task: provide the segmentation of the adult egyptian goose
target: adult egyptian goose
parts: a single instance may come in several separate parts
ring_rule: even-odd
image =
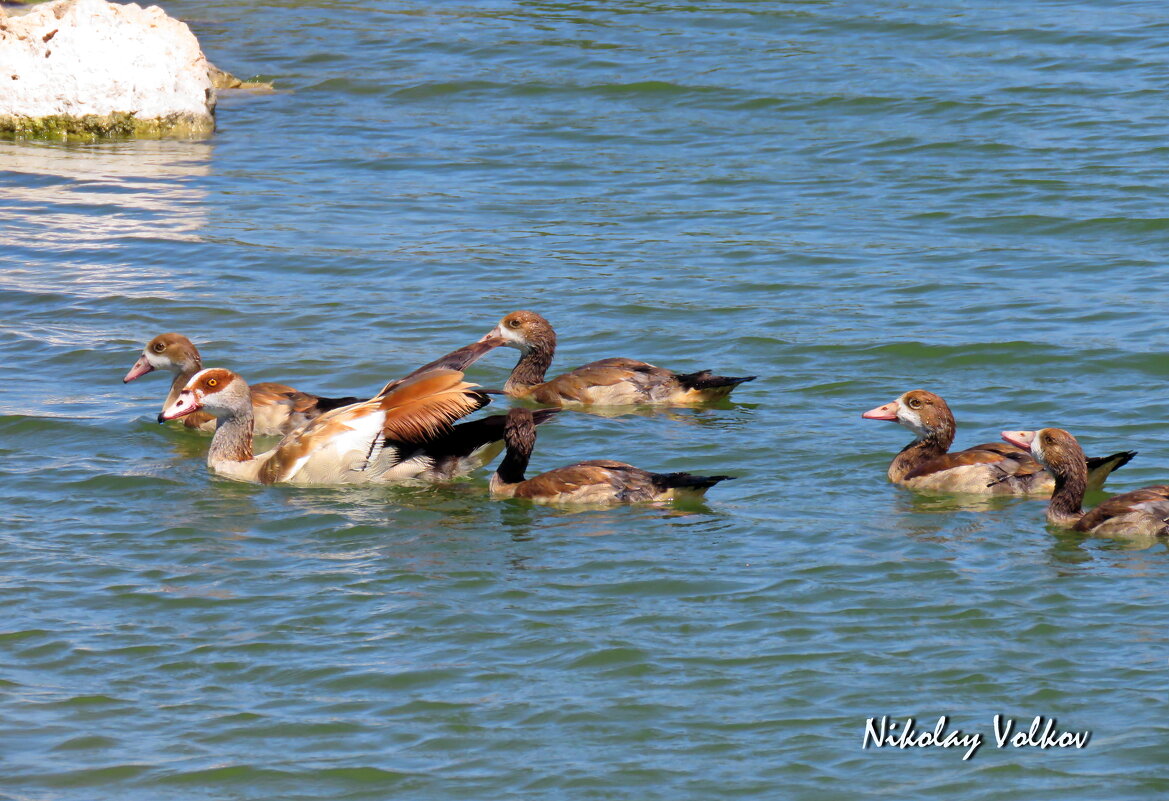
[[[1055,480],[1026,449],[1003,443],[985,443],[958,452],[948,452],[955,436],[955,420],[946,402],[935,394],[921,389],[905,393],[895,400],[862,414],[862,418],[897,422],[914,432],[916,438],[893,459],[887,471],[890,481],[916,490],[951,493],[1050,496],[1055,487]],[[1108,475],[1132,459],[1137,452],[1126,451],[1089,460],[1089,487],[1102,487]]]
[[[1055,490],[1047,508],[1047,518],[1050,523],[1077,531],[1105,536],[1169,536],[1169,485],[1156,485],[1112,497],[1086,514],[1082,509],[1082,502],[1089,483],[1088,463],[1077,440],[1064,429],[1046,428],[1036,431],[1002,431],[1002,439],[1011,444],[1027,450],[1055,476]]]
[[[507,452],[490,481],[490,491],[496,497],[504,498],[517,497],[543,503],[598,505],[667,501],[686,495],[699,496],[718,482],[732,478],[728,476],[699,476],[686,473],[652,473],[621,462],[606,460],[586,461],[542,473],[530,479],[524,477],[536,439],[534,412],[529,409],[520,407],[511,409],[506,416],[505,440]]]
[[[332,398],[308,394],[279,383],[261,382],[250,386],[254,415],[254,431],[256,435],[283,436],[327,411],[362,401],[359,397]],[[182,388],[202,367],[200,354],[188,338],[179,334],[170,333],[157,336],[147,344],[139,358],[122,381],[127,383],[153,370],[171,370],[175,375],[163,408],[167,408],[174,402]],[[503,344],[502,338],[489,335],[476,342],[453,351],[399,379],[389,382],[379,394],[387,392],[415,375],[439,368],[463,371],[489,351]],[[217,424],[214,416],[201,411],[184,416],[183,422],[187,427],[212,432]]]
[[[413,375],[372,399],[328,411],[287,435],[272,449],[254,456],[252,445],[254,413],[250,389],[241,376],[220,367],[196,372],[157,419],[161,422],[205,410],[220,420],[210,446],[207,462],[213,472],[238,480],[266,484],[284,483],[320,485],[438,480],[460,471],[483,443],[475,443],[469,431],[460,439],[449,424],[489,403],[488,396],[463,380],[463,372],[441,368]]]
[[[360,401],[357,397],[331,398],[304,393],[281,383],[263,382],[250,386],[256,435],[282,436],[326,411]],[[124,384],[155,370],[168,370],[175,376],[162,408],[169,408],[178,396],[180,391],[193,376],[202,369],[201,357],[195,345],[185,336],[175,333],[166,333],[155,337],[145,346],[142,353],[124,378]],[[216,426],[216,418],[203,412],[197,412],[182,418],[185,427],[212,432]]]
[[[545,317],[530,311],[517,311],[506,315],[489,335],[501,338],[504,345],[520,349],[521,356],[504,387],[504,394],[551,405],[603,405],[616,406],[649,404],[668,405],[693,405],[725,397],[739,384],[752,380],[756,376],[728,377],[714,375],[708,370],[686,374],[681,374],[640,361],[624,358],[610,358],[590,363],[547,381],[545,375],[554,357],[557,336]]]

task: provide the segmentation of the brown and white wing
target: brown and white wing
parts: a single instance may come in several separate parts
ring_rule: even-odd
[[[385,412],[375,400],[328,412],[285,436],[272,452],[260,471],[258,480],[266,484],[291,482],[300,483],[345,483],[354,479],[350,474],[365,469],[369,461],[379,453],[384,443],[383,428]]]
[[[534,400],[547,403],[570,403],[620,405],[629,405],[656,401],[658,394],[676,391],[676,379],[671,371],[640,361],[618,357],[593,362],[559,376],[538,387],[531,396]]]
[[[490,398],[473,384],[463,381],[462,371],[440,368],[407,379],[399,386],[375,400],[385,412],[384,433],[387,438],[403,442],[416,443],[425,442],[448,433],[452,423],[490,403]]]
[[[376,480],[385,469],[397,461],[397,449],[386,444],[424,442],[449,431],[451,422],[489,403],[489,398],[463,381],[461,371],[437,370],[410,379],[391,392],[368,401],[327,412],[281,441],[261,471],[260,480],[264,483],[290,482],[303,483],[343,483]]]
[[[964,450],[942,454],[925,462],[906,475],[904,481],[915,486],[934,490],[977,493],[996,492],[1026,493],[1034,490],[1039,482],[1050,480],[1050,476],[1028,452],[1006,443],[987,443]]]
[[[1146,533],[1155,534],[1169,533],[1169,485],[1159,485],[1144,488],[1110,498],[1086,514],[1074,527],[1076,531],[1091,531],[1106,527],[1118,529],[1108,533],[1123,534],[1126,527],[1131,527],[1134,534]]]
[[[254,430],[257,435],[280,435],[291,429],[290,420],[296,412],[297,401],[294,396],[303,394],[286,385],[270,382],[262,382],[250,386],[254,415]]]
[[[286,385],[272,382],[264,382],[250,386],[255,419],[255,434],[260,435],[284,435],[318,417],[325,412],[344,406],[360,402],[364,399],[353,397],[327,398],[296,390]]]
[[[516,490],[515,497],[558,503],[600,504],[646,500],[652,500],[654,493],[651,474],[627,464],[608,460],[593,460],[555,469],[539,475],[522,483]]]

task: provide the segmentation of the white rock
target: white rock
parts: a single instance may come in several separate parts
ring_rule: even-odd
[[[46,135],[122,134],[203,136],[213,131],[215,95],[209,76],[209,66],[187,24],[171,18],[158,6],[119,5],[100,0],[57,0],[36,7],[24,14],[0,19],[0,130]]]

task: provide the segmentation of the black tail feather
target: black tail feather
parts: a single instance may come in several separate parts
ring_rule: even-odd
[[[675,377],[684,388],[695,390],[704,390],[725,387],[732,387],[755,379],[757,376],[731,377],[715,375],[709,370],[704,370],[688,374],[679,374]]]
[[[665,474],[653,474],[652,480],[655,486],[663,490],[672,488],[692,490],[701,492],[706,490],[718,483],[725,480],[732,480],[736,477],[723,475],[713,476],[703,476],[682,472]]]
[[[1137,455],[1137,451],[1121,451],[1108,456],[1100,457],[1090,457],[1086,459],[1088,471],[1091,472],[1109,463],[1114,463],[1108,472],[1113,472],[1127,464]]]
[[[437,459],[449,457],[466,457],[479,448],[489,443],[503,440],[507,414],[495,414],[455,425],[450,432],[425,445],[424,449],[427,454]],[[533,419],[536,425],[544,423],[562,410],[558,408],[533,410]]]
[[[325,412],[353,404],[362,402],[367,399],[354,397],[333,398],[321,396],[316,396],[316,408],[321,412]]]

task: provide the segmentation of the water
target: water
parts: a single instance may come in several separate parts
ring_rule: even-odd
[[[913,797],[1028,799],[1156,798],[1165,795],[1167,548],[1049,531],[1034,500],[972,504],[913,495],[884,482],[885,464],[908,439],[902,428],[860,420],[859,413],[919,386],[946,396],[959,418],[959,446],[995,439],[1000,429],[1062,424],[1092,452],[1141,451],[1109,484],[1115,492],[1169,479],[1162,266],[1168,246],[1164,82],[1169,66],[1163,10],[1158,3],[565,3],[181,2],[163,4],[192,25],[214,63],[276,82],[275,95],[223,97],[213,140],[80,146],[0,141],[0,512],[0,797],[7,799],[643,799]],[[147,338],[172,329],[194,337],[209,363],[326,394],[362,393],[486,332],[506,311],[539,309],[559,328],[561,367],[616,354],[758,377],[717,408],[612,418],[570,413],[540,430],[535,469],[604,456],[652,468],[735,474],[701,505],[578,513],[487,500],[485,474],[447,488],[263,489],[210,478],[202,462],[207,438],[154,425],[167,385],[159,376],[119,383]],[[860,750],[866,718],[887,715],[981,733],[988,743],[969,762],[960,749]],[[1086,749],[995,749],[994,714],[1094,732]],[[501,385],[515,356],[503,350],[470,373],[483,385]]]

